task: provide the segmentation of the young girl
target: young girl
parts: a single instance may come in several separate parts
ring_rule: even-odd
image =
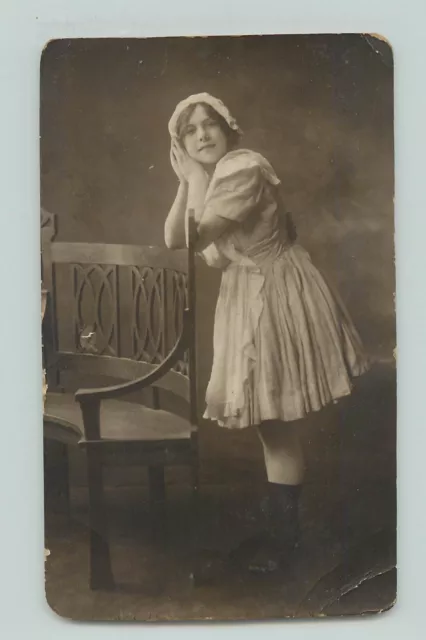
[[[298,434],[302,419],[351,392],[353,378],[365,372],[368,366],[359,337],[343,305],[331,292],[305,250],[295,243],[284,212],[279,193],[280,181],[271,165],[262,155],[247,149],[236,149],[242,132],[222,101],[206,93],[191,96],[178,104],[169,123],[171,139],[171,164],[179,180],[178,194],[165,222],[165,242],[172,249],[186,247],[186,214],[193,208],[197,225],[197,248],[209,265],[223,270],[215,317],[213,366],[206,396],[206,408],[204,416],[227,428],[256,428],[262,442],[270,492],[271,535],[268,544],[263,546],[251,568],[261,570],[276,569],[295,547],[298,538],[297,503],[304,472],[304,462]]]

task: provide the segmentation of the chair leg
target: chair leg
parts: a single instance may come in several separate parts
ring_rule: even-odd
[[[48,441],[44,440],[44,459],[45,481],[45,495],[50,507],[57,513],[65,514],[68,520],[70,520],[70,497],[69,474],[69,454],[68,445],[55,441]]]
[[[198,517],[199,501],[199,467],[198,458],[192,461],[191,469],[192,491],[192,504],[193,512],[196,518]]]
[[[89,552],[89,562],[90,564],[89,575],[90,588],[93,590],[110,589],[114,588],[114,582],[111,565],[110,551],[108,539],[107,522],[104,500],[104,496],[102,470],[102,451],[98,448],[93,448],[89,445],[87,451],[88,484],[89,492],[89,523],[90,529]]]
[[[191,529],[190,533],[191,547],[191,568],[190,577],[194,584],[198,570],[199,552],[199,497],[199,466],[198,457],[192,460],[191,469],[191,481],[192,485],[191,506],[191,510],[190,525]]]
[[[163,466],[149,466],[148,470],[149,480],[150,503],[151,521],[151,531],[154,541],[158,539],[164,542],[166,538],[166,496],[165,475]]]

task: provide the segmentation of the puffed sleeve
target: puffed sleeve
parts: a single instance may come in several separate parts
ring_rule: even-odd
[[[206,197],[203,216],[217,215],[233,222],[242,222],[257,206],[262,196],[267,178],[265,170],[258,158],[258,154],[250,153],[241,153],[236,155],[229,154],[218,164]]]

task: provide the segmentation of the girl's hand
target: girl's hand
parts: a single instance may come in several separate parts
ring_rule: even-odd
[[[172,167],[180,182],[185,184],[186,179],[182,171],[179,163],[177,157],[176,148],[177,142],[174,140],[172,140],[170,154],[170,159]]]
[[[203,175],[204,177],[205,173],[201,165],[190,157],[186,151],[175,138],[172,141],[170,154],[172,166],[179,179],[189,182],[194,177]]]

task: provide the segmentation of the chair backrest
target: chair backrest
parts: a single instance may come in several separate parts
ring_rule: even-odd
[[[42,210],[41,221],[42,267],[43,285],[48,292],[48,304],[46,316],[45,351],[48,384],[51,389],[58,385],[61,372],[67,371],[85,375],[102,376],[130,380],[149,373],[165,359],[175,345],[183,329],[184,313],[191,324],[186,350],[181,361],[155,385],[178,395],[190,402],[192,418],[196,419],[195,316],[194,250],[192,241],[188,250],[174,251],[152,246],[56,242],[56,216]]]

